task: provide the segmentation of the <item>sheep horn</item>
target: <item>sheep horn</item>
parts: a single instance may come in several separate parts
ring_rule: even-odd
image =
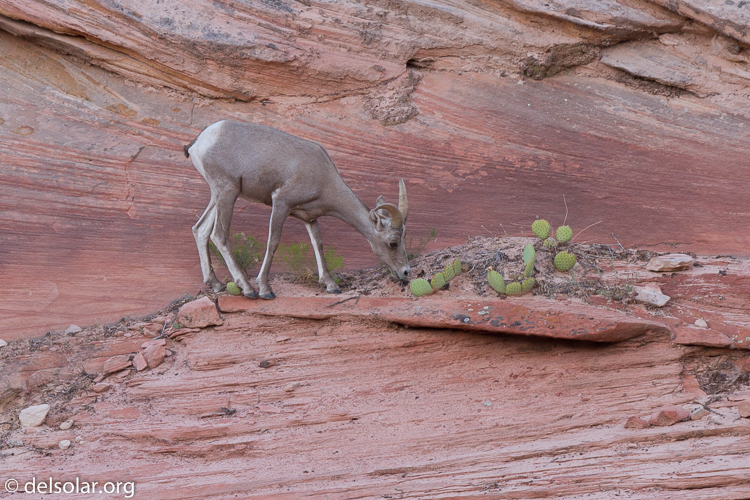
[[[401,228],[404,222],[404,218],[402,214],[399,210],[395,205],[389,203],[385,203],[376,207],[375,210],[379,210],[383,209],[389,212],[391,220],[391,227],[395,229]]]
[[[398,208],[403,218],[403,222],[405,222],[408,216],[408,202],[407,198],[405,185],[403,179],[399,183],[399,203]]]

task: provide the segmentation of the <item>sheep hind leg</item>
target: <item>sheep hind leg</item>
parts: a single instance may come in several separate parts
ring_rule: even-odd
[[[191,228],[195,239],[199,255],[204,284],[209,285],[214,292],[219,292],[225,287],[217,278],[212,266],[209,251],[209,237],[214,228],[216,213],[216,205],[214,199],[212,198],[203,214],[196,224]]]
[[[325,285],[328,293],[333,293],[340,294],[341,290],[336,282],[331,276],[326,264],[324,256],[324,250],[322,242],[322,237],[317,220],[310,223],[304,222],[311,240],[317,263],[319,278],[319,283]]]
[[[211,239],[223,257],[226,265],[234,281],[243,291],[243,295],[249,298],[257,298],[258,296],[256,292],[249,283],[244,272],[236,262],[232,253],[229,243],[229,231],[234,205],[239,192],[235,193],[222,193],[222,195],[216,197],[217,201],[216,206],[216,218],[211,235]]]

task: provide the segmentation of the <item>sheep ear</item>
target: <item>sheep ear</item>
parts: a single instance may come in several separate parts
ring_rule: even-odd
[[[386,202],[383,196],[382,195],[378,197],[375,204],[376,207],[385,204]]]
[[[374,209],[369,212],[369,216],[370,220],[373,224],[378,232],[382,231],[385,226],[385,220],[387,217],[387,215],[383,215],[380,210]]]

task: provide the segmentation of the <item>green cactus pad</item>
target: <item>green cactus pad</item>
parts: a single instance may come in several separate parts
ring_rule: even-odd
[[[452,265],[453,264],[448,264],[444,270],[443,273],[446,283],[454,278],[456,274]]]
[[[526,265],[524,272],[524,275],[526,278],[531,277],[534,271],[535,261],[535,257],[531,258]]]
[[[506,294],[510,296],[517,296],[522,294],[522,288],[521,283],[515,282],[513,282],[506,285]]]
[[[555,266],[559,271],[566,272],[573,268],[576,262],[576,256],[568,252],[560,252],[555,256],[554,263]]]
[[[437,291],[441,289],[446,285],[446,281],[443,273],[438,273],[432,278],[431,282],[432,290]]]
[[[531,226],[532,230],[536,236],[543,240],[549,237],[551,229],[550,223],[543,219],[541,219],[534,221]]]
[[[229,282],[226,286],[226,290],[230,295],[239,296],[243,293],[239,286],[238,286],[233,282]]]
[[[488,281],[491,287],[497,292],[501,294],[506,293],[506,286],[503,278],[501,274],[491,269],[488,274]]]
[[[535,250],[532,244],[527,244],[524,248],[523,253],[523,257],[522,257],[524,264],[528,264],[529,261],[535,258],[535,254],[536,254]]]
[[[418,297],[432,293],[433,289],[431,285],[427,280],[419,278],[411,281],[410,284],[410,290],[414,296]]]
[[[557,229],[556,234],[557,240],[561,243],[567,243],[573,236],[572,229],[568,226],[561,226]]]
[[[462,269],[462,265],[461,261],[458,258],[453,261],[451,265],[456,276],[460,274]]]
[[[551,237],[548,237],[548,238],[544,240],[543,245],[544,247],[549,248],[555,247],[557,243],[555,239]]]
[[[530,292],[533,288],[535,284],[535,279],[532,277],[528,277],[528,278],[524,280],[521,284],[522,293],[526,293]]]

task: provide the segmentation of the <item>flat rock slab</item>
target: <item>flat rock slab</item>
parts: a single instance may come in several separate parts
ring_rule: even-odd
[[[647,270],[655,272],[671,272],[689,269],[693,266],[693,259],[691,256],[683,254],[669,254],[665,255],[657,256],[651,259],[647,265]]]
[[[641,319],[614,311],[569,302],[540,299],[472,300],[459,300],[359,297],[341,303],[341,298],[303,297],[280,297],[270,301],[256,300],[232,296],[220,296],[219,307],[222,312],[247,312],[276,316],[288,316],[312,319],[326,319],[336,316],[352,316],[382,320],[415,327],[459,329],[492,333],[502,333],[599,342],[617,342],[648,333],[669,333],[670,329],[665,324]]]

